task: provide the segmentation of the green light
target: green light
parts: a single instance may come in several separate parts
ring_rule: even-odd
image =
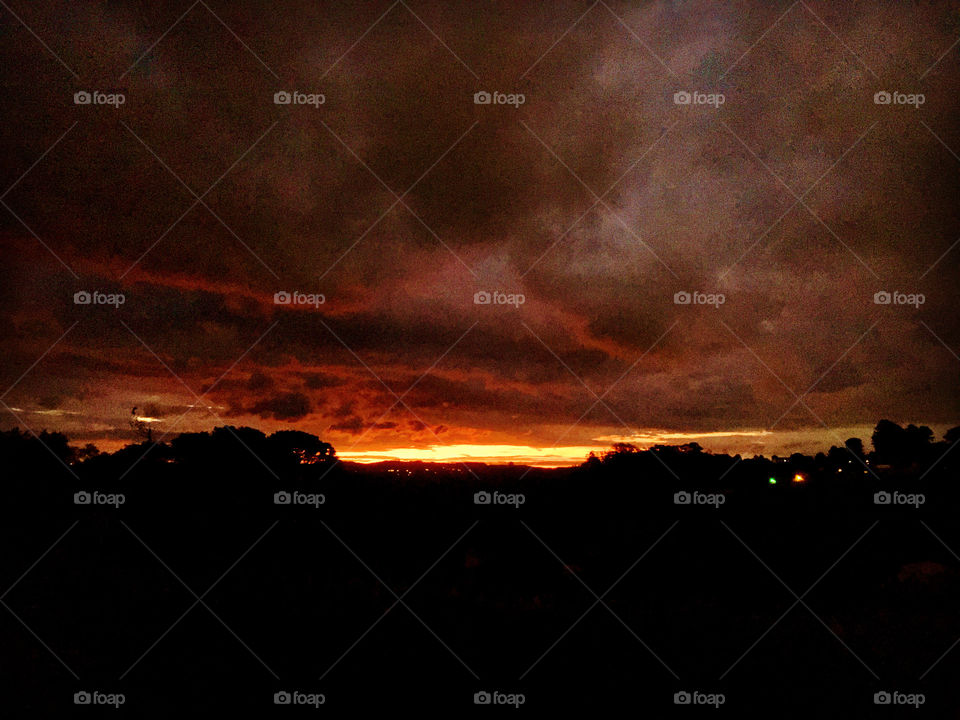
[[[770,477],[768,481],[768,483],[772,485],[776,485],[778,483],[777,482],[776,478],[772,477]]]

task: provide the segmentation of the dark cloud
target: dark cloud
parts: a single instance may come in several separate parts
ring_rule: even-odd
[[[345,420],[334,424],[330,426],[329,430],[339,431],[353,435],[361,434],[366,426],[362,419],[356,416],[352,416]]]
[[[302,378],[307,388],[314,390],[321,390],[327,388],[337,387],[344,384],[344,379],[327,373],[319,372],[310,372],[302,374]]]
[[[275,383],[273,379],[260,371],[256,371],[251,374],[246,383],[246,389],[253,391],[260,391],[274,387]]]
[[[247,408],[245,412],[262,417],[286,421],[298,420],[309,414],[312,409],[311,399],[301,393],[292,392],[279,394],[257,402]]]
[[[951,46],[957,35],[951,5],[821,3],[810,9],[762,3],[673,2],[536,5],[498,1],[471,8],[429,0],[415,8],[445,46],[400,4],[349,50],[387,7],[328,3],[210,5],[280,79],[199,5],[119,80],[181,14],[165,6],[47,3],[20,8],[23,19],[81,76],[77,81],[22,28],[0,42],[7,102],[0,140],[7,188],[50,149],[4,198],[22,222],[0,207],[0,330],[5,342],[0,377],[17,407],[62,411],[40,417],[76,434],[123,432],[132,405],[183,419],[183,429],[206,429],[221,415],[263,426],[298,421],[311,431],[400,445],[434,428],[452,442],[514,441],[549,446],[581,416],[565,443],[645,428],[703,431],[768,427],[809,387],[805,402],[780,421],[792,431],[871,425],[879,416],[955,425],[960,411],[955,351],[960,345],[957,321],[960,219],[956,154],[960,149],[960,80]],[[122,85],[128,100],[120,109],[73,105],[74,91]],[[895,88],[927,96],[921,109],[874,105],[875,91]],[[720,108],[674,105],[673,93],[683,89],[725,94]],[[274,105],[279,88],[324,93],[321,107]],[[120,308],[74,304],[74,293],[84,290],[125,294]],[[477,90],[524,93],[521,107],[474,105]],[[877,291],[924,294],[919,308],[874,304]],[[474,304],[480,290],[524,294],[520,307]],[[323,293],[322,305],[274,304],[277,292]],[[720,307],[674,303],[684,291],[723,294]]]

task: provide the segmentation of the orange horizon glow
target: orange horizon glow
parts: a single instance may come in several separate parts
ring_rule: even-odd
[[[719,431],[692,431],[644,429],[631,434],[590,434],[582,439],[588,444],[557,446],[511,443],[509,437],[500,442],[454,442],[450,444],[383,446],[362,448],[344,447],[337,438],[325,437],[327,441],[333,443],[337,457],[345,461],[366,464],[394,461],[400,462],[453,463],[470,462],[493,464],[511,463],[546,468],[570,467],[585,463],[591,452],[599,456],[609,451],[615,443],[628,443],[640,450],[646,450],[656,445],[677,445],[690,442],[700,442],[706,452],[717,453],[771,456],[772,454],[804,451],[811,455],[830,446],[831,438],[818,431],[772,432],[768,430],[739,428]],[[102,452],[115,452],[137,440],[110,438],[91,438],[70,442],[77,448],[91,441]],[[135,419],[152,425],[155,433],[163,438],[164,419],[143,415]],[[845,435],[868,438],[871,428],[850,426],[842,429]],[[59,411],[25,411],[51,415],[67,413]],[[936,425],[935,432],[944,432],[940,428]],[[804,482],[795,478],[791,477],[792,482]],[[273,428],[265,428],[268,434]],[[70,430],[65,431],[69,438]]]
[[[456,462],[513,463],[547,468],[572,466],[582,464],[591,452],[599,453],[609,449],[607,445],[587,446],[571,446],[551,448],[540,448],[529,446],[504,444],[496,445],[470,444],[454,444],[450,445],[433,445],[425,447],[407,447],[382,450],[350,451],[337,452],[337,456],[342,460],[366,464],[388,461],[452,463]]]
[[[685,442],[733,437],[751,437],[764,438],[772,434],[767,430],[755,431],[667,432],[654,431],[632,435],[607,435],[594,438],[599,444],[593,445],[546,447],[505,444],[470,444],[430,445],[426,447],[405,447],[375,450],[354,451],[348,450],[336,453],[343,460],[366,464],[386,461],[457,462],[514,463],[546,468],[574,466],[584,463],[591,452],[599,454],[609,451],[613,443],[631,443],[643,451],[654,445],[680,441]]]

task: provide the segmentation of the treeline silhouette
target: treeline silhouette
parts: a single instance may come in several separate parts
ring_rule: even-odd
[[[274,479],[305,481],[325,477],[336,464],[360,473],[365,469],[358,463],[341,463],[332,445],[311,434],[289,429],[268,435],[251,427],[223,426],[208,432],[182,433],[165,443],[147,439],[111,453],[102,453],[91,443],[81,448],[70,446],[68,436],[58,432],[0,431],[0,453],[8,468],[44,472],[44,477],[58,477],[61,470],[71,477],[112,484],[127,478],[140,478],[172,464],[181,470],[218,469],[222,471],[249,471],[232,479],[231,487],[239,491],[243,483],[258,479],[261,470],[250,471],[252,463]],[[889,420],[880,420],[871,436],[872,452],[865,452],[862,439],[852,438],[812,457],[798,452],[787,457],[741,457],[707,452],[696,442],[679,445],[655,445],[644,451],[628,443],[617,443],[599,456],[592,452],[580,470],[641,473],[644,481],[668,476],[689,478],[714,488],[726,477],[728,488],[741,487],[780,474],[785,481],[791,473],[809,475],[812,480],[851,481],[859,475],[869,475],[874,480],[892,479],[919,480],[939,468],[935,478],[947,477],[956,460],[948,457],[953,446],[960,438],[960,425],[947,431],[939,442],[930,427],[910,425],[903,427]],[[402,476],[416,484],[421,479],[438,479],[448,474],[490,472],[490,467],[482,463],[383,462],[375,464],[373,469],[394,472],[403,467]],[[216,485],[217,477],[210,477],[206,485]],[[149,429],[142,430],[145,437],[150,437]]]
[[[83,686],[127,693],[126,711],[138,717],[164,717],[186,706],[219,713],[228,708],[272,712],[273,693],[283,689],[325,693],[330,708],[427,706],[469,711],[475,691],[524,692],[527,707],[599,708],[632,706],[661,716],[674,713],[673,692],[684,689],[726,693],[724,711],[735,715],[775,708],[779,717],[873,717],[872,693],[889,688],[925,691],[934,713],[960,709],[956,683],[960,653],[929,669],[960,635],[957,511],[960,427],[937,440],[929,428],[879,421],[866,449],[858,438],[812,456],[746,457],[709,453],[695,443],[642,449],[621,443],[573,468],[547,469],[511,465],[341,462],[331,445],[308,433],[226,426],[157,443],[152,437],[110,453],[72,446],[62,433],[0,432],[0,457],[7,469],[0,531],[8,586],[69,528],[69,532],[3,599],[83,681],[79,683],[18,621],[9,616],[1,670],[19,704],[35,714],[63,714],[64,699]]]

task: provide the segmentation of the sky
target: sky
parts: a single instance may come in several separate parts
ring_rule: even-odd
[[[0,62],[5,122],[0,127],[0,338],[0,426],[64,431],[76,443],[114,449],[135,439],[130,411],[160,438],[227,424],[315,432],[349,459],[477,459],[566,465],[621,440],[643,445],[696,441],[708,449],[749,454],[813,452],[869,432],[880,418],[944,428],[959,424],[960,130],[958,119],[960,4],[953,2],[510,2],[230,3],[207,0],[192,3],[10,3],[0,11]]]

